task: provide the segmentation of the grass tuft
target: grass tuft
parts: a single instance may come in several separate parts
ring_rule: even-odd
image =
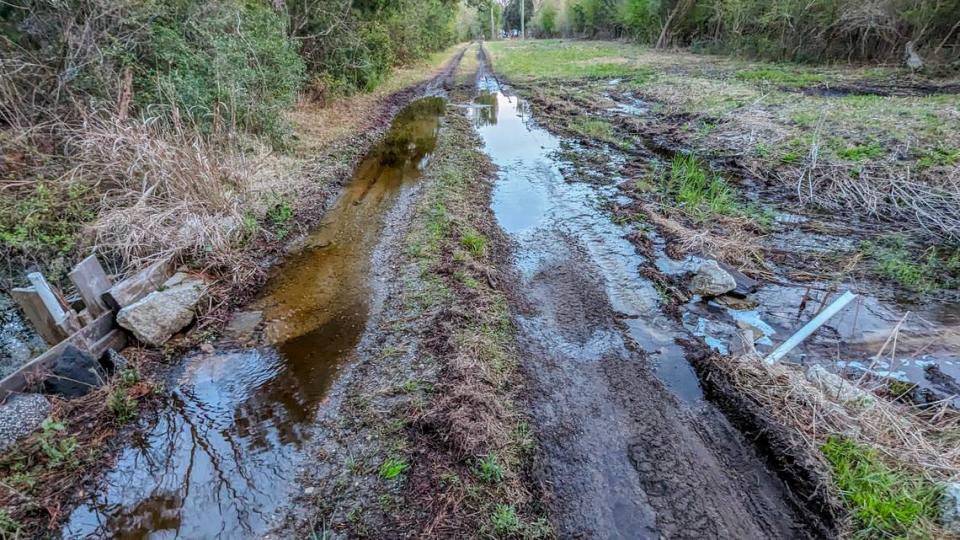
[[[816,73],[806,72],[774,66],[743,70],[736,73],[736,78],[743,81],[751,81],[790,86],[800,86],[822,82],[825,76]]]
[[[918,475],[893,469],[881,461],[874,450],[843,437],[833,436],[820,448],[832,468],[834,478],[845,502],[851,509],[860,527],[855,536],[866,538],[883,537],[925,537],[927,531],[938,516],[938,503],[942,494],[942,489]]]
[[[380,477],[385,480],[391,480],[395,479],[405,472],[410,467],[405,461],[398,457],[394,456],[390,456],[382,463],[378,473]]]
[[[860,246],[866,254],[877,263],[876,271],[879,275],[893,281],[907,289],[922,294],[931,293],[956,286],[960,280],[960,250],[951,251],[932,247],[919,257],[908,248],[906,237],[900,234],[893,234],[882,237],[874,242],[865,242]]]
[[[499,464],[497,456],[491,453],[480,458],[477,462],[477,470],[482,480],[487,483],[492,484],[498,483],[502,481],[504,477],[504,472],[503,467]]]
[[[682,155],[673,159],[667,183],[665,187],[676,203],[686,211],[701,219],[714,215],[732,215],[738,213],[738,207],[730,187],[721,177],[710,172],[702,162],[694,156]]]

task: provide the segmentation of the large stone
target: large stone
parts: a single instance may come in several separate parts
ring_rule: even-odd
[[[875,397],[870,393],[861,389],[820,365],[813,365],[807,370],[806,375],[807,380],[817,386],[827,395],[844,404],[852,404],[865,407],[873,405],[876,401]]]
[[[0,407],[0,451],[4,450],[22,438],[30,434],[48,417],[50,405],[46,397],[40,394],[12,394]]]
[[[45,393],[58,395],[68,398],[74,398],[82,396],[94,389],[101,387],[106,377],[102,368],[95,358],[89,354],[72,345],[68,345],[52,365],[50,375],[43,381]]]
[[[142,342],[154,346],[160,346],[185,327],[193,320],[196,306],[206,290],[205,283],[200,279],[179,274],[170,279],[164,287],[147,295],[142,299],[120,310],[117,317],[118,324],[133,333],[136,338]]]
[[[703,263],[691,280],[690,287],[691,292],[698,295],[706,297],[713,297],[721,295],[734,290],[737,286],[736,280],[729,273],[722,269],[716,261],[708,260]]]
[[[960,535],[960,483],[951,483],[946,485],[941,502],[941,523],[948,532]]]

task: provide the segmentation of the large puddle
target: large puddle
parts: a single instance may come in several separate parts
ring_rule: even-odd
[[[263,311],[263,346],[190,356],[172,379],[173,390],[169,403],[125,451],[89,500],[73,512],[63,531],[63,537],[156,538],[246,538],[259,536],[269,528],[276,512],[290,496],[303,444],[310,436],[311,421],[341,366],[350,360],[364,330],[370,311],[372,256],[382,237],[387,213],[417,178],[434,148],[446,100],[431,97],[413,103],[396,117],[385,139],[361,162],[348,186],[303,248],[280,267],[251,309]]]
[[[493,210],[500,226],[518,242],[518,266],[526,283],[533,281],[538,273],[572,250],[581,251],[582,259],[600,274],[608,299],[632,338],[646,353],[660,379],[681,399],[695,405],[702,397],[702,392],[696,375],[674,337],[686,334],[684,330],[660,309],[660,295],[651,282],[637,273],[645,261],[626,238],[630,230],[612,221],[605,205],[618,197],[616,178],[603,185],[565,181],[557,157],[560,140],[530,120],[529,113],[523,101],[503,92],[494,78],[486,77],[480,80],[481,95],[476,100],[473,116],[487,152],[500,169],[500,178],[493,195]],[[606,345],[598,343],[592,352],[584,351],[597,357]]]

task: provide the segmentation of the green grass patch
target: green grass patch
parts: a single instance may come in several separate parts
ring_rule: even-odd
[[[410,467],[405,461],[398,457],[394,456],[389,456],[381,465],[379,472],[380,477],[385,480],[391,480],[395,479],[405,472]]]
[[[524,78],[528,79],[545,78],[573,79],[578,78],[629,78],[631,83],[636,84],[648,81],[654,77],[654,71],[648,67],[640,65],[635,56],[643,49],[636,46],[610,42],[548,40],[529,40],[525,41],[503,41],[489,42],[484,45],[492,55],[494,68],[500,73],[510,78]]]
[[[870,141],[863,144],[846,145],[841,139],[833,142],[833,150],[836,156],[842,159],[859,162],[878,158],[884,155],[884,149],[877,141]]]
[[[682,155],[673,158],[664,187],[667,193],[680,208],[697,218],[703,219],[716,214],[731,215],[738,213],[740,209],[734,197],[732,189],[723,178],[709,171],[704,163],[695,156]]]
[[[523,524],[515,509],[512,505],[497,504],[491,516],[491,523],[495,532],[499,535],[504,536],[515,536],[520,534],[523,529]]]
[[[500,464],[496,455],[491,453],[477,460],[477,471],[481,479],[486,483],[493,484],[501,482],[504,477],[504,469]]]
[[[0,192],[0,247],[6,256],[17,254],[26,255],[32,259],[46,260],[71,254],[77,246],[84,225],[96,219],[95,202],[97,196],[89,187],[76,183],[39,181],[27,188]]]
[[[820,449],[831,466],[834,479],[843,499],[852,512],[857,522],[858,528],[855,536],[865,538],[915,538],[930,537],[930,530],[938,515],[938,503],[943,490],[919,475],[895,469],[882,462],[875,451],[844,437],[832,436]]]
[[[774,66],[742,70],[736,73],[735,77],[741,81],[759,82],[789,86],[801,86],[818,83],[824,81],[824,76],[820,74],[811,72],[803,71],[793,68],[789,68]]]
[[[460,241],[462,246],[466,248],[474,257],[481,257],[486,253],[487,245],[487,241],[485,237],[473,229],[468,229],[462,233]]]
[[[876,270],[879,275],[895,282],[906,289],[919,293],[928,293],[960,286],[960,250],[954,249],[931,247],[918,254],[908,246],[906,237],[899,234],[890,234],[875,241],[863,242],[860,247],[876,264]]]
[[[935,166],[949,166],[957,164],[960,160],[960,148],[942,145],[936,147],[924,149],[921,154],[917,162],[917,166],[922,169],[929,168]]]
[[[609,141],[613,139],[614,133],[613,128],[609,121],[603,119],[578,116],[569,122],[568,126],[571,130],[584,137],[605,140]]]

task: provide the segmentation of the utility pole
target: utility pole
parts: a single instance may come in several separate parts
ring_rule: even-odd
[[[525,39],[525,0],[519,0],[521,5],[520,7],[521,21],[520,20],[521,26],[521,40]]]
[[[493,8],[494,4],[493,0],[489,0],[490,21],[491,37],[491,41],[495,41],[496,39],[495,27],[494,16],[494,12]]]

